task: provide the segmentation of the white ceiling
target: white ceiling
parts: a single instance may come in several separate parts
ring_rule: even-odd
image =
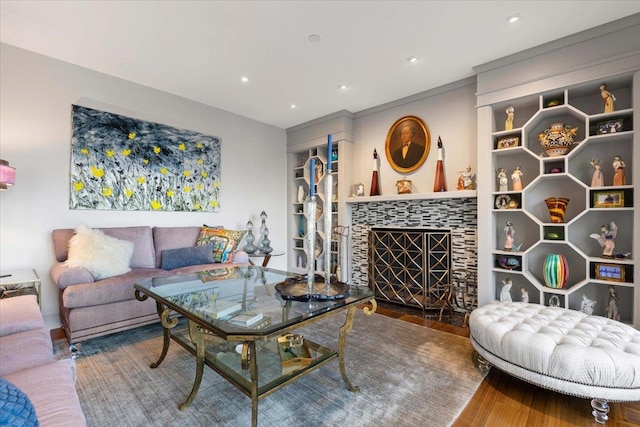
[[[158,89],[279,127],[286,128],[341,110],[356,112],[471,76],[474,66],[611,21],[640,12],[640,1],[215,1],[0,1],[0,38],[2,42]],[[507,16],[520,13],[520,22],[508,24]],[[412,55],[421,59],[411,65],[405,60]],[[318,42],[308,41],[311,33],[321,36]],[[241,76],[249,76],[249,83],[240,82]],[[350,87],[346,90],[337,89],[342,83]]]

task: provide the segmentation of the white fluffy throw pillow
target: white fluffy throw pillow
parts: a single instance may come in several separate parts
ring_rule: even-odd
[[[131,270],[129,264],[133,254],[134,245],[133,242],[119,239],[106,235],[101,230],[91,229],[81,224],[76,230],[75,235],[70,239],[69,244],[68,258],[65,264],[70,267],[79,267],[87,270],[93,275],[95,279],[102,279],[126,273]]]

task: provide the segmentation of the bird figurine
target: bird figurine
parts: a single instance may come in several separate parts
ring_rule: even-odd
[[[601,234],[593,233],[589,236],[597,241],[603,249],[603,257],[608,258],[613,258],[614,254],[613,252],[615,248],[615,240],[617,233],[618,227],[613,221],[609,224],[603,224],[601,227]]]

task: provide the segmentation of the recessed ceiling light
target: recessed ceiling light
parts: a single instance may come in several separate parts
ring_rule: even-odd
[[[296,109],[296,107],[297,109],[296,104],[290,104],[290,108],[292,109]]]
[[[411,56],[411,57],[406,58],[407,62],[411,63],[415,63],[419,61],[419,58],[415,57],[416,56]]]
[[[520,18],[520,17],[519,13],[517,13],[512,15],[506,18],[509,23],[514,23],[518,21]]]
[[[308,40],[313,43],[321,41],[320,40],[320,36],[317,34],[312,34],[308,36]]]
[[[249,80],[249,78],[245,76],[243,76],[242,78],[241,76],[241,80],[243,83],[247,83]]]
[[[341,90],[347,90],[349,88],[346,84],[342,84],[338,86],[338,89]]]

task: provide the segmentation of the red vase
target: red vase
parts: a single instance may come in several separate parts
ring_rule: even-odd
[[[373,159],[374,157],[374,165],[372,175],[371,187],[370,192],[370,196],[376,196],[381,194],[380,191],[379,181],[378,176],[378,157],[377,152],[374,148]]]
[[[446,185],[446,181],[444,172],[443,159],[443,146],[440,136],[438,139],[438,157],[436,167],[435,179],[434,184],[434,192],[443,192],[447,191]]]

